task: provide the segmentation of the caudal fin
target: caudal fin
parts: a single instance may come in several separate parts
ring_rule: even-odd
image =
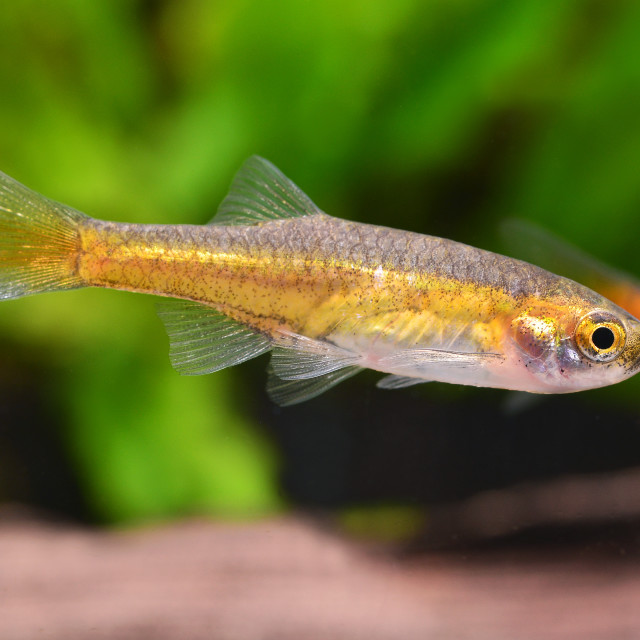
[[[41,196],[0,171],[0,299],[13,298],[50,291],[75,288],[84,284],[77,274],[76,265],[79,249],[79,225],[88,217],[80,212]]]

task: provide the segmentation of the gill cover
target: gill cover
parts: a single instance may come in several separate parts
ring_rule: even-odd
[[[550,352],[554,351],[558,340],[558,323],[556,319],[546,316],[539,316],[527,314],[519,315],[512,323],[513,335],[516,343],[525,354],[534,360],[540,360],[548,356]]]

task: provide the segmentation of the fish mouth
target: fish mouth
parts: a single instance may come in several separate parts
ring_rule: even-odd
[[[631,338],[627,338],[627,344],[625,349],[627,353],[624,364],[629,376],[634,375],[640,371],[640,332],[639,334],[640,328],[638,329]]]

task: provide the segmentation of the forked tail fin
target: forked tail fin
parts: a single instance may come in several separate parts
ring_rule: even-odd
[[[89,218],[80,212],[39,195],[0,171],[0,300],[57,290],[76,288],[84,284],[77,272],[76,266],[79,250],[79,227],[82,221]]]

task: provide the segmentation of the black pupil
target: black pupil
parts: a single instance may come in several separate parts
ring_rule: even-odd
[[[607,327],[598,327],[593,333],[591,339],[593,344],[597,349],[601,350],[605,350],[610,348],[614,344],[615,338],[613,331]]]

